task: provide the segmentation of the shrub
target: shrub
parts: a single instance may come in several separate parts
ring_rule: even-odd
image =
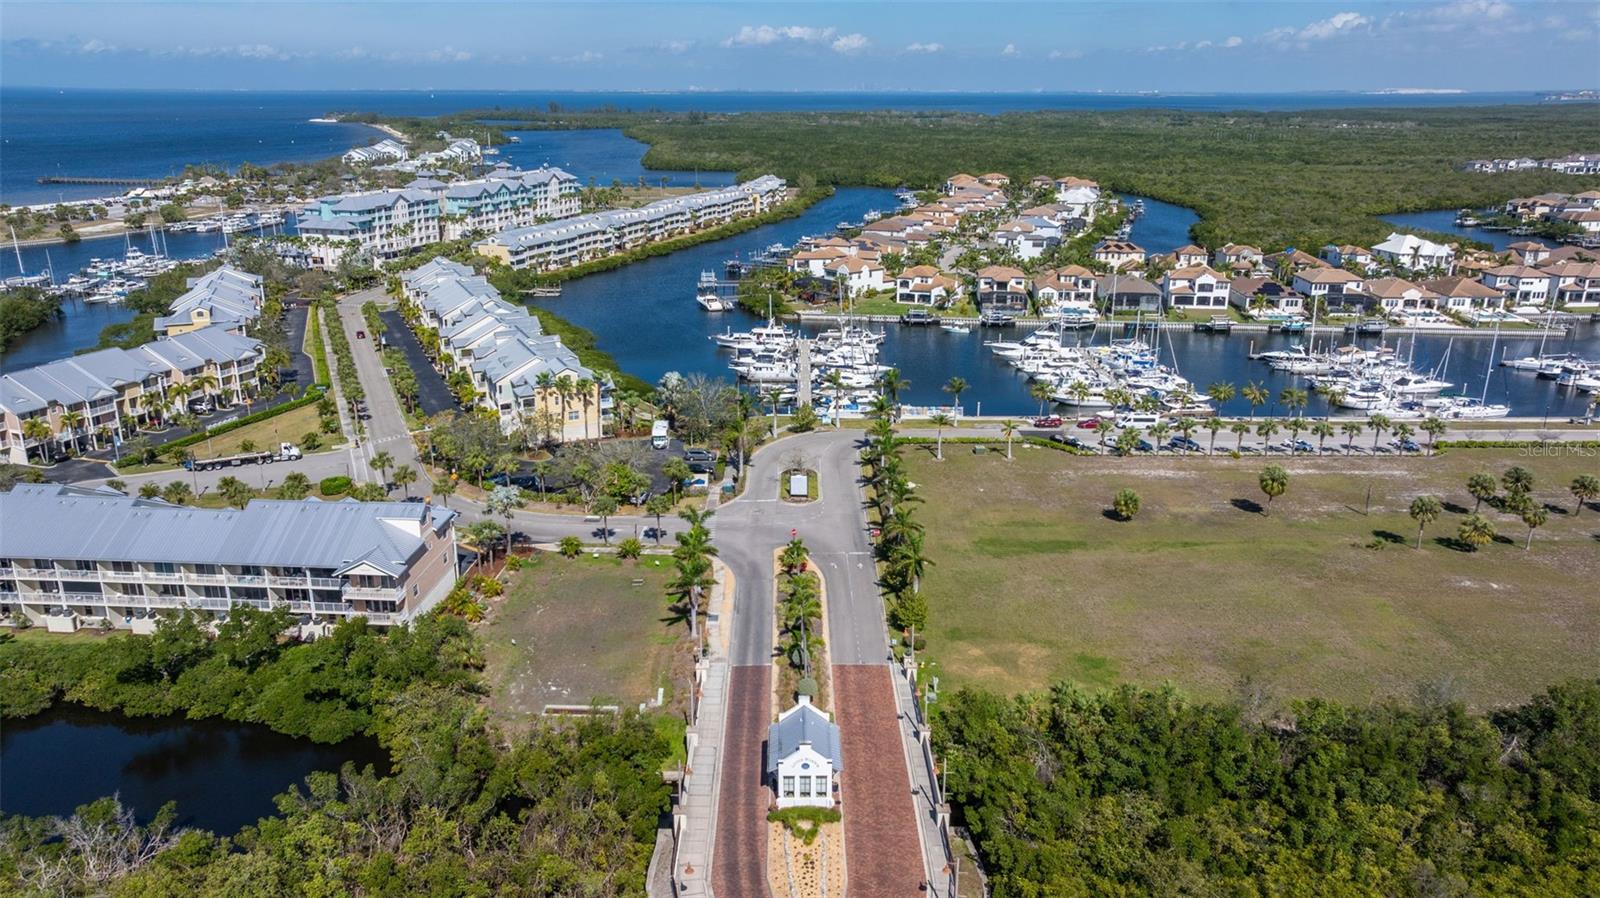
[[[504,593],[504,586],[500,581],[494,578],[480,575],[475,580],[474,587],[479,594],[488,597],[498,597]]]
[[[634,559],[639,558],[642,553],[642,544],[639,539],[632,537],[628,537],[619,542],[617,548],[617,553],[620,558],[629,559]]]
[[[303,435],[300,442],[300,448],[305,451],[313,451],[321,447],[323,443],[321,434],[314,431],[310,431]]]
[[[803,806],[774,810],[768,813],[768,821],[782,824],[790,834],[800,839],[807,845],[812,843],[820,831],[820,825],[824,823],[835,823],[841,820],[841,811],[836,808],[827,808]]]
[[[581,542],[576,536],[566,536],[561,539],[558,544],[558,551],[563,557],[570,558],[576,558],[584,550]]]
[[[334,496],[348,493],[352,486],[352,482],[350,477],[343,475],[336,475],[323,479],[319,484],[319,492],[325,496]]]
[[[330,435],[338,432],[340,428],[339,419],[336,417],[321,417],[319,426],[322,432]]]

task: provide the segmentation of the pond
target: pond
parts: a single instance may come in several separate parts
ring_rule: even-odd
[[[215,720],[192,721],[178,717],[137,718],[70,705],[60,705],[22,720],[6,720],[0,730],[0,813],[33,816],[71,814],[77,806],[116,793],[141,821],[149,820],[165,802],[175,801],[179,824],[229,834],[277,812],[272,799],[315,771],[337,771],[346,761],[388,772],[388,757],[374,739],[358,738],[327,746],[277,733],[263,726]]]

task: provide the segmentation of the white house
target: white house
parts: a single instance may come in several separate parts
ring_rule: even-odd
[[[1555,283],[1557,305],[1562,306],[1578,306],[1593,307],[1600,304],[1600,263],[1569,260],[1547,265],[1544,269],[1552,278]]]
[[[1277,313],[1281,315],[1301,315],[1305,309],[1303,295],[1267,277],[1239,277],[1231,280],[1229,294],[1230,302],[1239,309],[1255,313]]]
[[[1505,297],[1502,292],[1480,281],[1465,277],[1453,276],[1422,281],[1420,285],[1437,295],[1436,306],[1457,313],[1464,314],[1478,310],[1502,310],[1505,304]]]
[[[1432,242],[1415,235],[1392,232],[1387,239],[1373,247],[1373,258],[1410,271],[1441,270],[1448,274],[1454,270],[1455,250],[1449,246]]]
[[[1040,309],[1045,311],[1070,308],[1092,309],[1095,304],[1097,285],[1095,273],[1081,266],[1071,265],[1043,273],[1033,280],[1033,293],[1035,302]]]
[[[843,768],[838,726],[811,704],[809,696],[801,694],[796,705],[781,713],[777,722],[770,725],[767,746],[767,774],[776,794],[778,808],[805,806],[831,808],[834,803],[833,788],[834,778]]]
[[[1429,308],[1434,308],[1439,297],[1429,289],[1403,279],[1391,277],[1374,279],[1366,284],[1366,292],[1375,299],[1382,310],[1387,313],[1404,313]]]
[[[852,297],[869,291],[880,290],[888,286],[884,279],[885,270],[879,262],[864,259],[858,256],[847,256],[827,264],[825,272],[843,286]]]
[[[1145,265],[1147,255],[1144,249],[1128,241],[1108,239],[1100,242],[1093,250],[1092,258],[1114,270],[1119,270],[1126,267],[1135,268]]]
[[[1341,296],[1348,293],[1357,293],[1363,289],[1363,277],[1342,269],[1327,267],[1313,267],[1295,273],[1292,282],[1293,289],[1304,295],[1314,297]]]
[[[1092,220],[1095,213],[1095,207],[1101,198],[1101,189],[1096,181],[1068,176],[1055,179],[1056,195],[1056,203],[1066,207],[1070,217]]]
[[[1196,265],[1172,270],[1166,274],[1162,282],[1163,296],[1169,309],[1225,310],[1228,305],[1231,285],[1224,276],[1204,265]]]
[[[1370,274],[1374,266],[1373,254],[1365,248],[1352,245],[1339,245],[1329,244],[1322,249],[1321,258],[1336,267],[1354,267]]]
[[[896,279],[896,302],[908,304],[944,306],[960,293],[960,285],[957,280],[940,272],[935,266],[921,265],[904,269]]]
[[[1546,272],[1524,265],[1507,265],[1485,270],[1480,278],[1484,284],[1502,292],[1512,306],[1544,306],[1550,297],[1552,276]]]
[[[995,240],[1022,260],[1038,258],[1050,248],[1060,243],[1061,227],[1053,221],[1043,218],[1024,218],[1001,225],[994,233]]]

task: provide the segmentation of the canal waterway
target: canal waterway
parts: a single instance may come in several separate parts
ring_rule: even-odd
[[[721,273],[728,259],[748,258],[775,243],[790,245],[804,235],[829,233],[840,220],[859,221],[868,210],[894,210],[897,201],[890,190],[843,188],[798,216],[738,235],[565,283],[562,296],[538,301],[558,314],[591,330],[625,370],[653,382],[669,371],[727,377],[726,359],[708,338],[726,328],[745,329],[760,320],[739,310],[706,314],[693,301],[695,283],[702,271]],[[967,335],[886,323],[882,357],[912,380],[904,401],[920,405],[949,404],[943,385],[957,374],[969,382],[962,400],[968,412],[1023,415],[1037,410],[1024,378],[982,346],[983,342],[1021,331],[976,331]],[[1404,338],[1404,351],[1424,372],[1438,368],[1455,390],[1509,404],[1517,415],[1563,417],[1582,413],[1584,397],[1546,381],[1490,365],[1489,352],[1514,358],[1539,353],[1541,338],[1506,334],[1496,341],[1480,336]],[[654,173],[639,164],[647,146],[614,130],[518,133],[522,141],[504,146],[502,158],[519,166],[553,163],[600,184],[669,178],[669,183],[709,186],[733,181],[730,172]],[[1306,383],[1247,359],[1249,349],[1286,348],[1301,338],[1264,334],[1209,335],[1169,329],[1162,332],[1163,358],[1201,389],[1212,382],[1261,383],[1273,391]],[[38,364],[94,346],[103,325],[132,317],[126,310],[73,303],[61,320],[25,336],[0,358],[0,372]],[[1166,252],[1190,241],[1189,229],[1197,218],[1192,210],[1146,197],[1146,213],[1135,222],[1130,239],[1152,252]],[[120,237],[21,250],[25,270],[42,270],[47,248],[58,273],[79,269],[92,257],[121,256],[125,243]],[[1565,335],[1544,340],[1544,353],[1572,352],[1589,359],[1600,359],[1600,339],[1593,325],[1582,324]],[[173,234],[165,241],[173,257],[209,256],[222,242],[219,234]],[[1228,414],[1248,414],[1249,405],[1238,397],[1221,410]],[[0,253],[0,275],[13,273],[17,263],[10,253]],[[149,252],[148,238],[140,236],[133,243]],[[1103,328],[1093,338],[1103,342],[1113,335]],[[1322,412],[1321,399],[1313,399],[1308,411]],[[1419,226],[1438,229],[1436,219]]]
[[[166,801],[175,802],[179,824],[229,834],[277,812],[272,799],[316,771],[337,771],[346,761],[387,773],[389,760],[375,739],[358,738],[334,745],[323,745],[273,732],[264,726],[212,720],[193,721],[180,718],[132,718],[70,705],[61,705],[22,720],[6,720],[0,731],[0,815],[69,815],[82,804],[116,793],[141,821],[149,820]]]

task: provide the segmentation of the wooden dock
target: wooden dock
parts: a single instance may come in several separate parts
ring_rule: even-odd
[[[84,177],[70,176],[44,176],[37,179],[38,183],[44,185],[96,185],[136,187],[145,186],[153,186],[161,183],[162,179],[142,178]]]

